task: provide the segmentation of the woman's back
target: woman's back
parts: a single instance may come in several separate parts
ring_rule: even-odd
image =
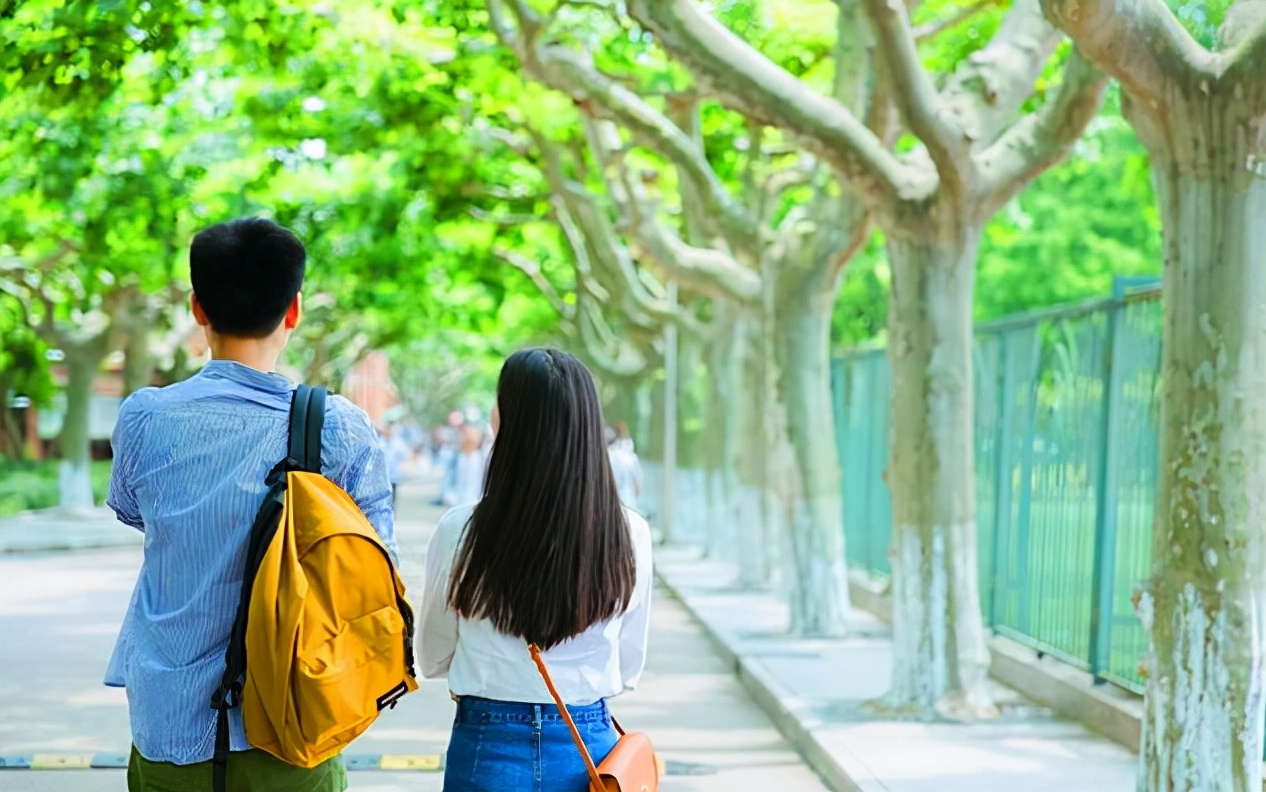
[[[524,639],[499,631],[490,620],[445,616],[447,594],[452,567],[474,507],[470,505],[451,509],[438,524],[427,551],[425,603],[420,632],[422,673],[429,678],[447,674],[452,693],[506,701],[548,703],[552,700],[531,659]],[[633,689],[644,669],[653,580],[651,532],[645,520],[630,510],[625,510],[636,559],[636,585],[628,609],[543,652],[557,689],[568,704],[588,704]]]
[[[498,789],[580,792],[588,786],[585,763],[541,675],[548,672],[589,754],[599,763],[614,747],[618,738],[605,701],[634,687],[645,665],[652,583],[650,530],[642,517],[622,507],[604,441],[601,405],[592,377],[576,357],[551,349],[528,349],[513,354],[502,368],[491,424],[494,437],[481,499],[473,506],[460,506],[443,517],[429,545],[420,634],[421,669],[426,677],[446,676],[458,706],[445,767],[445,788],[467,792]],[[535,667],[528,645],[542,648],[547,672]]]

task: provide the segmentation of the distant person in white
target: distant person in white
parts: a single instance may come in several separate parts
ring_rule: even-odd
[[[445,677],[458,706],[445,767],[445,790],[547,789],[562,792],[584,792],[590,786],[584,763],[527,649],[530,642],[539,646],[556,687],[576,722],[595,763],[604,758],[618,739],[605,700],[635,688],[645,666],[652,590],[651,533],[644,519],[620,504],[605,447],[600,402],[590,373],[571,355],[552,349],[527,349],[509,357],[502,371],[491,425],[495,433],[485,494],[478,504],[453,509],[441,519],[429,544],[419,634],[421,672],[429,678]]]
[[[621,436],[618,430],[612,429],[607,431],[609,460],[621,502],[625,507],[641,513],[638,504],[643,486],[643,475],[639,460],[634,450],[631,438]]]
[[[462,430],[460,446],[454,462],[455,468],[453,479],[453,486],[445,505],[452,506],[472,504],[481,500],[488,459],[488,451],[485,447],[483,433],[476,425],[465,425]]]

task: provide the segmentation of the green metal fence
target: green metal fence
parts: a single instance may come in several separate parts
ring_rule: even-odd
[[[982,608],[991,629],[1134,690],[1142,690],[1139,668],[1147,640],[1130,604],[1134,589],[1148,574],[1158,458],[1157,419],[1161,313],[1158,293],[1149,293],[1016,317],[978,326],[975,343],[975,453]],[[891,503],[882,475],[888,460],[889,371],[885,353],[881,350],[847,354],[834,362],[834,381],[838,447],[844,475],[844,514],[848,562],[876,574],[888,575],[887,550],[891,533]]]

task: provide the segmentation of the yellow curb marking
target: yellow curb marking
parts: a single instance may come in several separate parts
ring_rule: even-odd
[[[71,755],[45,754],[33,754],[28,767],[33,770],[80,769],[90,769],[94,754]]]
[[[438,770],[440,766],[440,755],[383,755],[380,760],[380,770]]]

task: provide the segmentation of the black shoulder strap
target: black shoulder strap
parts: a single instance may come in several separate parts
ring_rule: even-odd
[[[226,792],[227,765],[230,749],[228,711],[240,705],[247,660],[246,656],[245,635],[253,584],[264,555],[278,528],[285,497],[287,471],[298,470],[321,473],[321,436],[327,392],[324,388],[300,385],[296,388],[292,397],[289,419],[287,456],[270,471],[266,479],[268,490],[254,520],[248,542],[242,586],[237,610],[226,652],[226,668],[220,684],[212,697],[211,708],[217,712],[216,740],[213,761],[213,792]]]
[[[292,400],[290,415],[289,446],[287,462],[292,469],[321,473],[321,437],[324,419],[327,391],[323,388],[301,384],[296,387]]]

